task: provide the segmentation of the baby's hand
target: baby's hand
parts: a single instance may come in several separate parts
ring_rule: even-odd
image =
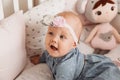
[[[39,63],[40,57],[40,55],[35,55],[30,57],[30,61],[35,65]]]

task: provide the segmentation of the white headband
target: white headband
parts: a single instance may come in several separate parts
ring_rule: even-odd
[[[65,21],[64,17],[60,16],[56,16],[53,20],[51,24],[53,27],[64,27],[68,28],[76,44],[77,44],[78,40],[78,39],[75,33],[69,24],[67,24],[66,19]]]

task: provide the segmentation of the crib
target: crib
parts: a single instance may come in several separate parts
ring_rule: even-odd
[[[34,2],[37,0],[26,0],[25,2],[25,6],[26,4],[27,8],[21,9],[20,6],[20,0],[11,0],[11,1],[13,5],[13,11],[11,14],[5,15],[3,6],[3,0],[0,0],[0,37],[1,35],[0,44],[0,80],[52,80],[51,73],[49,69],[46,65],[46,64],[33,65],[30,61],[31,56],[37,55],[41,56],[42,53],[45,49],[44,42],[45,34],[47,30],[47,27],[43,24],[41,22],[44,18],[44,16],[49,15],[54,15],[65,10],[69,10],[74,12],[75,8],[75,2],[78,0],[69,0],[68,2],[64,0],[39,0],[38,4]],[[78,46],[81,52],[87,54],[92,54],[94,50],[93,48],[88,45],[84,43],[84,40],[89,33],[89,31],[93,28],[85,28],[89,26],[84,25],[84,28],[81,36],[81,40],[79,45]],[[120,45],[118,45],[118,47],[111,51],[107,54],[104,56],[110,57],[113,61],[117,60],[118,61],[120,60],[120,56],[117,55],[119,55]],[[39,34],[40,36],[40,37],[38,36]]]
[[[11,2],[10,1],[8,1],[9,4],[8,5],[10,7],[11,10],[11,12],[15,12],[17,11],[20,10],[20,4],[19,3],[20,1],[19,0],[11,0]],[[1,13],[0,13],[0,19],[3,19],[5,16],[6,13],[4,13],[6,11],[2,9],[5,9],[4,6],[3,6],[4,4],[2,4],[3,3],[3,0],[0,0],[0,11]],[[27,1],[27,0],[25,2],[28,2],[23,5],[26,5],[26,6],[24,6],[25,8],[23,9],[25,11],[28,8],[29,9],[33,7],[33,1],[32,0],[29,0]],[[11,14],[8,14],[6,16],[12,15]],[[7,4],[5,6],[7,6]],[[13,4],[13,6],[11,6]],[[12,7],[14,8],[12,9]],[[6,1],[7,2],[7,1]],[[27,6],[28,6],[28,7]],[[27,8],[26,8],[27,7]]]

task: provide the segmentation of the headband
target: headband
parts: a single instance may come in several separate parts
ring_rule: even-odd
[[[76,44],[77,44],[78,40],[78,39],[75,33],[69,24],[68,25],[64,17],[60,16],[55,16],[51,24],[51,27],[64,27],[68,28]]]

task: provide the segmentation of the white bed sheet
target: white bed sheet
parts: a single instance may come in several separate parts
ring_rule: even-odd
[[[30,68],[24,70],[15,80],[52,80],[51,72],[50,71],[47,65],[45,64],[41,64],[43,63],[36,65]]]

